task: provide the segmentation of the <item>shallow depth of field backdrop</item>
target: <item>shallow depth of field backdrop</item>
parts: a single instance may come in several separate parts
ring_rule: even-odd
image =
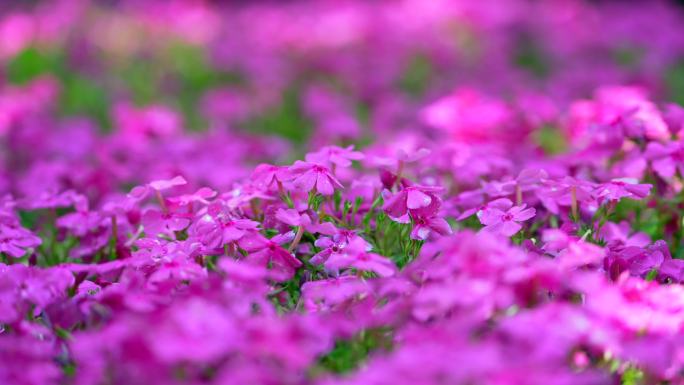
[[[684,5],[665,1],[514,0],[280,1],[0,1],[0,385],[469,385],[684,384]]]

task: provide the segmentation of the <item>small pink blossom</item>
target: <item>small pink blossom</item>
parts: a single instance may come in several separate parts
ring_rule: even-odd
[[[309,162],[326,165],[330,167],[336,166],[341,167],[350,167],[353,161],[358,161],[364,159],[363,153],[354,150],[354,146],[350,145],[349,147],[343,148],[336,146],[325,146],[316,152],[308,153],[305,158],[307,162]]]
[[[292,241],[294,235],[289,233],[268,239],[257,233],[253,232],[239,240],[239,246],[249,254],[245,259],[249,262],[265,268],[269,266],[271,278],[282,281],[290,279],[302,264],[293,254],[284,249],[281,245]]]
[[[441,235],[448,235],[452,233],[450,225],[444,218],[438,216],[424,217],[418,216],[413,219],[413,227],[410,236],[412,239],[419,240],[426,240],[430,234],[434,232]]]
[[[411,210],[420,210],[424,213],[426,212],[436,213],[442,201],[437,197],[436,193],[441,192],[443,188],[430,186],[409,186],[394,194],[385,193],[385,202],[383,208],[392,218],[397,220],[406,221],[405,217]]]
[[[525,204],[518,206],[514,206],[504,211],[496,208],[489,208],[482,211],[478,218],[485,227],[481,231],[498,234],[509,237],[520,231],[523,226],[519,223],[530,219],[535,216],[536,212],[535,208],[526,208]]]
[[[307,192],[315,191],[323,195],[332,195],[335,189],[343,189],[342,185],[332,174],[328,167],[318,164],[309,162],[297,161],[288,169],[292,177],[291,182],[298,189]]]
[[[363,271],[368,271],[373,272],[382,277],[386,277],[394,275],[397,269],[393,262],[387,258],[377,254],[369,252],[367,243],[360,238],[357,238],[352,241],[340,252],[331,254],[324,264],[325,268],[332,271],[338,271],[345,268],[354,268]]]
[[[595,193],[599,201],[607,200],[608,201],[618,201],[623,198],[629,198],[637,200],[645,198],[650,192],[652,185],[648,184],[639,184],[636,180],[628,178],[623,178],[619,179],[614,179],[609,182],[598,185]]]

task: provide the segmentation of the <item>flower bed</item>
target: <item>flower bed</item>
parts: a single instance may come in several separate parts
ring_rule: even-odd
[[[62,1],[4,5],[0,13],[0,62],[5,70],[0,91],[0,385],[313,384],[681,384],[684,374],[684,106],[684,10],[667,2],[504,1],[495,3],[454,0],[251,2],[138,1],[98,2]]]

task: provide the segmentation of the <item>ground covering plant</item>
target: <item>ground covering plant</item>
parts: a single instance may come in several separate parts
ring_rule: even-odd
[[[248,2],[63,0],[46,2],[9,2],[0,6],[0,267],[0,385],[161,385],[600,384],[683,384],[684,373],[684,106],[684,10],[674,3],[655,1],[485,1],[451,0]]]

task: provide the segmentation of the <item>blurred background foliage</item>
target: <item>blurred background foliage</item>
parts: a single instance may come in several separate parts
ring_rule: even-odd
[[[177,36],[161,42],[144,41],[138,44],[143,48],[117,57],[116,47],[103,50],[85,37],[76,36],[88,30],[75,26],[64,43],[50,45],[31,43],[3,62],[5,81],[11,84],[22,85],[44,75],[51,75],[60,82],[59,113],[64,116],[86,116],[94,119],[105,132],[113,129],[111,106],[118,100],[129,100],[139,107],[157,103],[169,106],[181,113],[187,129],[197,131],[206,129],[209,125],[201,106],[203,98],[212,90],[226,88],[246,91],[255,79],[239,69],[217,63],[214,56],[217,47],[196,42]],[[302,106],[303,91],[312,83],[323,83],[342,94],[350,94],[356,109],[356,118],[363,127],[370,124],[375,111],[367,101],[340,85],[340,80],[324,70],[304,66],[288,78],[285,85],[273,89],[279,96],[275,101],[238,125],[249,132],[282,137],[297,145],[305,143],[315,131],[315,123],[310,120]],[[410,100],[422,101],[454,86],[440,86],[444,71],[431,55],[416,49],[400,65],[403,69],[394,83],[395,91]],[[540,37],[525,28],[515,25],[509,28],[515,42],[510,66],[529,76],[531,86],[537,81],[543,82],[558,74],[557,58],[552,58]],[[611,56],[615,67],[637,78],[647,56],[644,47],[627,40],[611,52],[596,52],[597,56]],[[684,104],[684,57],[668,65],[660,75],[664,89],[660,99]],[[451,25],[453,37],[463,61],[472,61],[474,69],[480,65],[482,45],[467,26]],[[550,127],[537,133],[537,142],[553,154],[564,149],[562,138]],[[116,2],[96,1],[86,13],[84,24],[92,17],[107,19]],[[35,12],[43,1],[14,3],[6,8],[24,12]],[[259,2],[205,2],[207,9],[219,9],[227,4],[238,7],[258,4]],[[361,61],[368,55],[382,55],[382,53],[366,53],[362,49],[349,55]],[[132,39],[155,39],[131,28]],[[359,145],[368,142],[369,132],[354,142]],[[300,59],[293,53],[284,55],[296,65]],[[587,2],[591,4],[616,3],[620,2]],[[121,40],[131,39],[131,36],[121,36]],[[467,84],[469,79],[466,73],[463,78]],[[238,42],[242,37],[238,34],[234,39]],[[492,73],[492,82],[498,74]]]

